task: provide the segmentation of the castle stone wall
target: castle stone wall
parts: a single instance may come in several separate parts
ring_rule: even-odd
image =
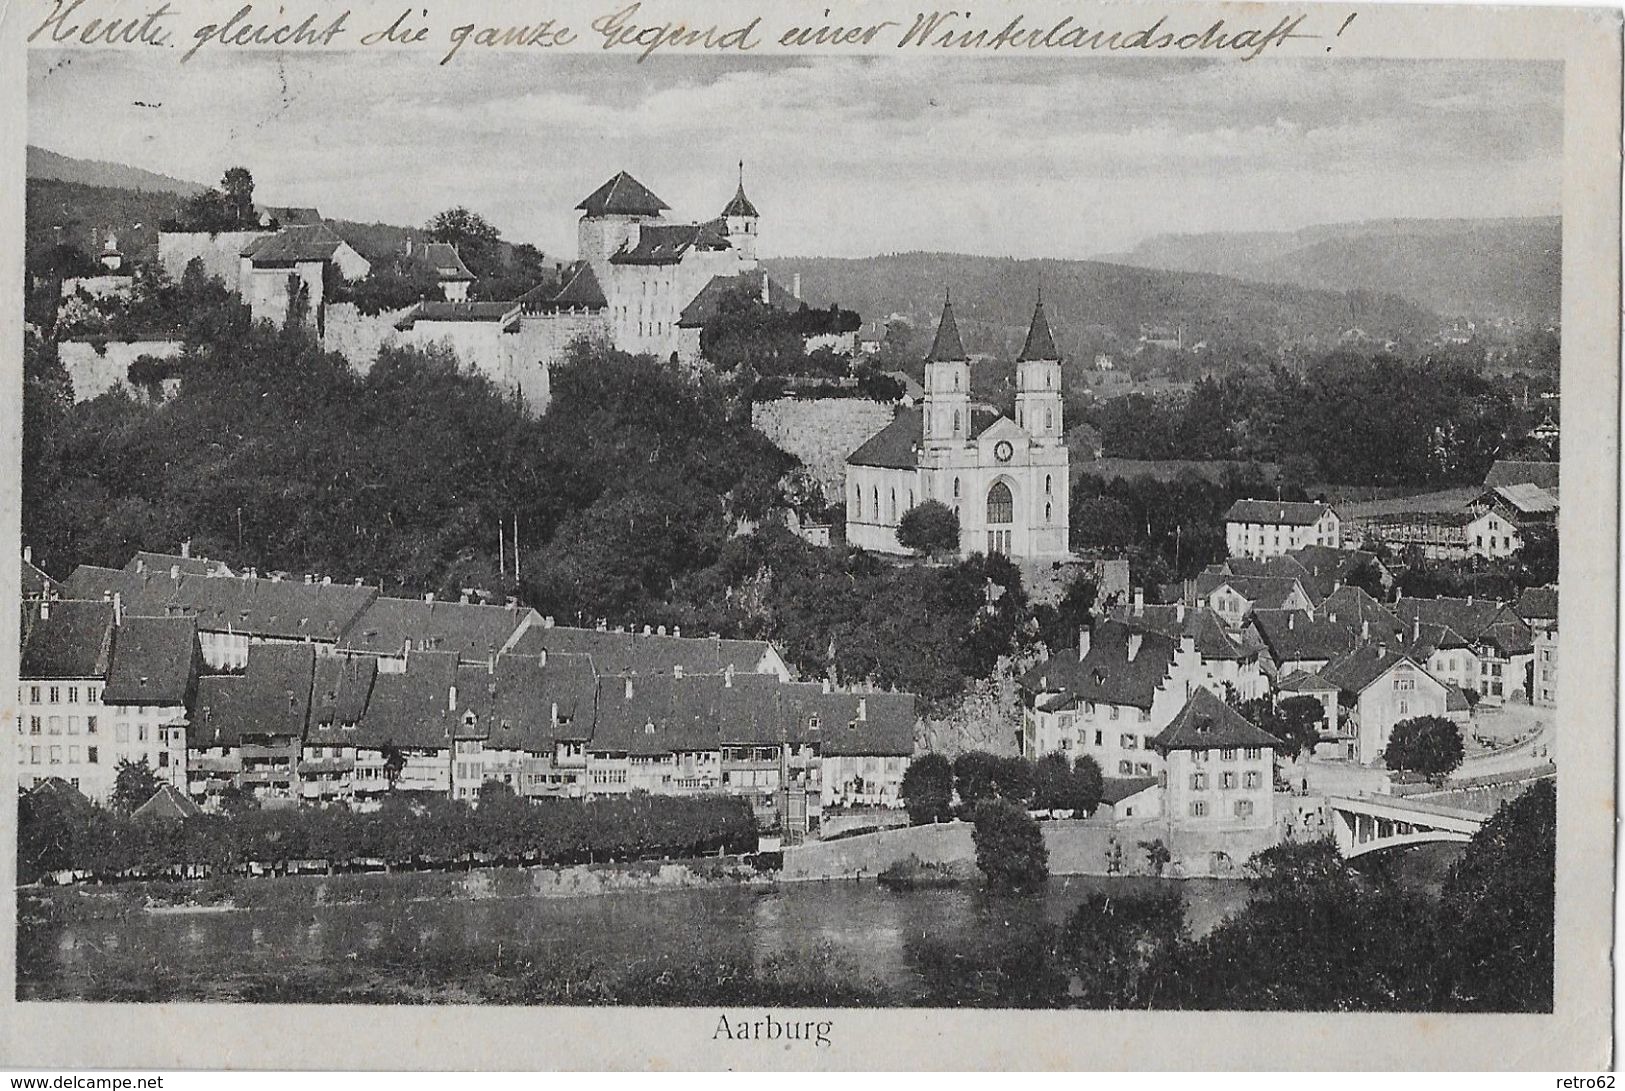
[[[753,407],[752,424],[782,449],[799,458],[824,488],[827,502],[836,502],[844,498],[845,458],[891,421],[894,412],[891,405],[858,398],[795,399],[785,398],[757,404]]]

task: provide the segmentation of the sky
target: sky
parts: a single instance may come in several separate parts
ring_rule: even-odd
[[[117,162],[212,184],[233,164],[251,169],[262,204],[315,205],[327,217],[414,225],[455,204],[483,213],[509,238],[573,257],[577,202],[620,169],[628,170],[688,220],[713,218],[732,195],[742,159],[747,192],[760,212],[763,256],[860,256],[916,249],[1059,259],[1105,256],[1158,233],[1285,229],[1382,218],[1556,215],[1561,208],[1562,66],[1550,63],[1335,60],[1238,62],[1101,60],[946,61],[928,58],[655,58],[641,65],[599,56],[483,57],[478,65],[432,67],[423,58],[349,55],[344,62],[264,54],[176,63],[127,53],[30,52],[29,142],[71,156]]]

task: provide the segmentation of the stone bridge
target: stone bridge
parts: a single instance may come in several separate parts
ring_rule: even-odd
[[[1373,852],[1415,844],[1442,842],[1466,843],[1482,826],[1488,817],[1481,813],[1419,800],[1384,795],[1355,797],[1331,796],[1326,801],[1332,817],[1333,836],[1339,850],[1347,860]]]

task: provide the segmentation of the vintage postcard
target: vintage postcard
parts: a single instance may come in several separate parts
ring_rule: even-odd
[[[19,0],[1,9],[4,191],[5,622],[0,1064],[193,1068],[1606,1068],[1610,1063],[1618,575],[1620,12],[1611,10],[1251,4],[769,4],[664,1],[463,4]]]

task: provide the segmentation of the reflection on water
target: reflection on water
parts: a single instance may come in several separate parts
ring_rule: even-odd
[[[922,982],[911,952],[923,942],[974,952],[1032,932],[1040,922],[1062,924],[1085,894],[1175,890],[1182,896],[1190,933],[1202,936],[1247,901],[1246,884],[1231,880],[1160,880],[1138,877],[1065,877],[1051,880],[1042,898],[998,899],[971,887],[892,893],[873,883],[838,882],[619,893],[570,899],[512,898],[370,901],[364,904],[210,913],[131,913],[119,918],[65,923],[27,923],[19,932],[18,963],[23,997],[94,997],[109,978],[121,981],[135,969],[186,982],[206,996],[235,975],[274,975],[339,967],[393,981],[415,976],[429,982],[467,976],[497,965],[594,967],[611,972],[662,957],[797,964],[809,960],[831,962],[854,980],[906,993]],[[1419,879],[1395,876],[1414,889],[1434,888],[1438,862]]]

